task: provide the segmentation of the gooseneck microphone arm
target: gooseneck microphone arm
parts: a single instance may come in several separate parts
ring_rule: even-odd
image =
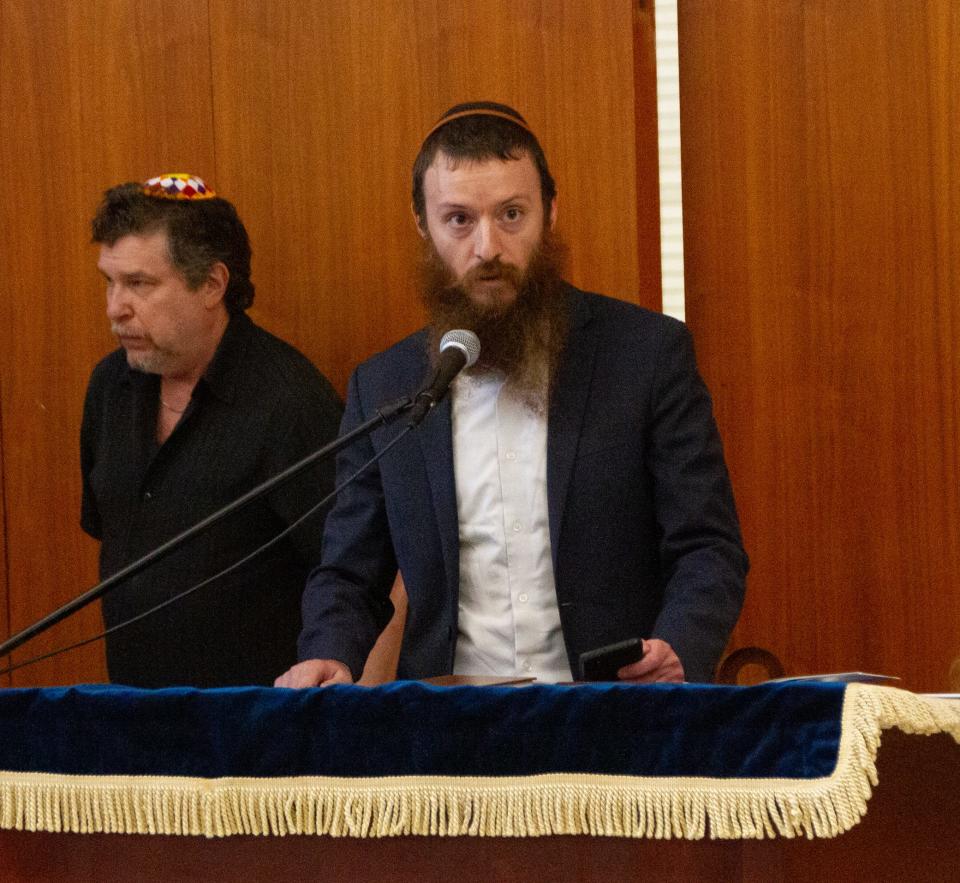
[[[337,453],[357,439],[390,422],[403,413],[410,411],[409,429],[417,426],[425,416],[446,394],[453,379],[464,368],[473,365],[479,356],[480,342],[472,331],[452,330],[443,335],[440,343],[438,365],[432,380],[412,399],[405,397],[378,409],[373,417],[259,485],[138,559],[122,568],[98,584],[0,644],[0,657],[7,655],[28,641],[106,594],[124,580],[138,573],[207,529],[295,476],[313,464]]]
[[[292,478],[310,466],[335,454],[348,445],[382,425],[387,425],[398,416],[411,408],[413,403],[409,397],[405,397],[378,409],[373,417],[269,479],[245,493],[240,497],[116,572],[93,587],[0,644],[0,657],[9,654],[28,641],[106,594],[122,581],[138,573],[156,561],[167,555],[195,536]]]

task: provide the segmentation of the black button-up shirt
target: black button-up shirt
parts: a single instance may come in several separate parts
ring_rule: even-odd
[[[156,444],[160,376],[129,369],[123,350],[115,351],[96,366],[87,391],[81,434],[81,455],[84,484],[81,521],[83,529],[101,541],[100,574],[107,577],[333,439],[337,431],[342,405],[329,383],[302,354],[240,315],[232,317],[212,362],[194,390],[190,405],[165,443]],[[324,510],[286,538],[230,574],[107,638],[107,660],[111,681],[145,687],[188,685],[203,687],[269,683],[296,661],[300,598],[307,573],[319,561]],[[119,585],[103,599],[104,620],[108,627],[131,618],[243,558],[291,523],[332,489],[333,463],[327,462],[308,470]]]

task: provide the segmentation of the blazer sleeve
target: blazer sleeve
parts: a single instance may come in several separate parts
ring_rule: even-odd
[[[698,372],[691,335],[683,323],[670,323],[661,341],[653,387],[648,467],[653,478],[660,540],[660,559],[665,579],[663,602],[652,635],[667,641],[681,659],[687,681],[709,681],[738,618],[743,602],[748,561],[744,550],[730,482],[707,388]]]
[[[338,455],[336,472],[339,491],[336,501],[326,520],[322,562],[309,576],[302,602],[303,627],[298,644],[299,659],[336,659],[346,664],[357,679],[378,636],[393,615],[393,606],[388,597],[398,569],[389,529],[379,468],[376,464],[368,465],[376,453],[370,437],[356,440]],[[348,432],[367,419],[362,400],[359,368],[351,377],[340,434]]]

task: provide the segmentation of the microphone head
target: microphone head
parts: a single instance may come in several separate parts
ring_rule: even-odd
[[[460,350],[464,355],[466,360],[464,367],[468,368],[475,364],[481,351],[481,345],[478,337],[473,331],[462,329],[455,329],[446,332],[442,337],[439,346],[440,352],[452,347]]]

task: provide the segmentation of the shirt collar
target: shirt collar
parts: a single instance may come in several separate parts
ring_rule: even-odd
[[[227,326],[212,359],[198,384],[223,401],[232,403],[244,365],[246,351],[252,336],[254,324],[245,313],[239,313],[231,316]],[[127,365],[124,377],[125,382],[136,384],[143,389],[159,389],[159,375],[142,372]]]
[[[233,401],[236,389],[244,368],[245,355],[251,339],[254,325],[245,313],[239,313],[231,316],[222,338],[212,359],[200,381],[212,394],[226,402]]]

